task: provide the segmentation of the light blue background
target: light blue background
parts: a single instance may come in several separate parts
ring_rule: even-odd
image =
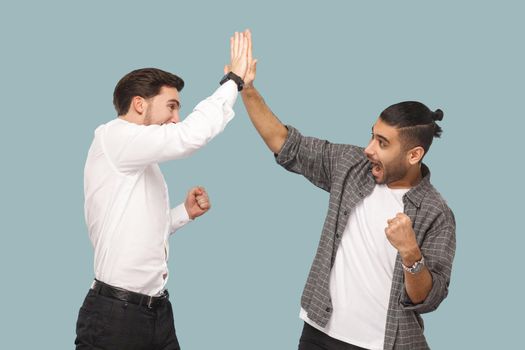
[[[456,214],[458,246],[449,296],[436,312],[425,315],[427,339],[434,349],[477,349],[518,348],[523,330],[523,206],[524,56],[524,6],[518,1],[351,1],[295,2],[201,1],[131,2],[20,1],[3,4],[0,14],[1,168],[1,233],[0,342],[3,349],[72,349],[77,312],[93,277],[92,252],[83,218],[83,166],[95,127],[115,117],[111,101],[114,85],[127,71],[152,65],[181,75],[187,83],[182,95],[183,115],[215,89],[229,54],[228,38],[235,30],[253,29],[255,55],[259,60],[257,86],[280,119],[299,128],[305,134],[364,146],[371,126],[382,109],[401,100],[414,99],[444,110],[443,137],[435,142],[425,162],[432,168],[434,182]],[[300,177],[278,167],[250,123],[239,98],[236,117],[223,134],[191,158],[162,165],[174,206],[182,200],[189,186],[206,185],[213,203],[213,210],[172,237],[169,288],[173,297],[177,329],[183,349],[296,349],[302,323],[298,317],[300,295],[317,245],[329,196]]]

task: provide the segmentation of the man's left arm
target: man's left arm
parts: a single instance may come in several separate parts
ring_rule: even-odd
[[[386,236],[399,253],[403,265],[410,267],[424,259],[423,268],[411,272],[404,270],[404,290],[402,291],[401,302],[406,310],[412,310],[422,313],[434,311],[448,294],[452,263],[455,251],[455,226],[452,218],[450,223],[444,222],[427,233],[420,248],[417,243],[411,220],[406,214],[398,213],[396,217],[388,221],[388,226],[385,230]]]

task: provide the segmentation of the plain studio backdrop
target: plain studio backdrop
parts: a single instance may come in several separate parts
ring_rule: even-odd
[[[433,349],[477,349],[516,348],[522,339],[524,231],[520,216],[523,210],[524,56],[524,6],[518,1],[326,1],[313,4],[303,1],[150,1],[75,2],[71,1],[15,1],[4,3],[0,14],[1,59],[0,76],[2,127],[1,147],[1,289],[0,343],[3,349],[73,349],[77,313],[93,277],[93,254],[83,217],[83,167],[95,127],[116,117],[111,98],[116,81],[132,69],[153,66],[176,73],[187,81],[182,94],[182,116],[189,114],[195,104],[215,91],[229,57],[229,35],[249,27],[253,32],[255,57],[259,59],[256,85],[280,120],[298,128],[304,134],[337,142],[367,145],[371,126],[384,108],[402,100],[418,100],[444,111],[442,139],[436,139],[425,161],[432,170],[432,181],[454,210],[457,222],[457,250],[449,296],[435,313],[424,315],[427,338]],[[298,317],[300,297],[318,242],[327,207],[328,194],[279,167],[252,126],[239,97],[235,109],[237,115],[224,132],[190,159],[173,161],[162,165],[173,207],[182,201],[189,187],[203,184],[209,191],[213,209],[171,237],[169,288],[174,306],[176,327],[183,349],[296,349],[302,325]]]

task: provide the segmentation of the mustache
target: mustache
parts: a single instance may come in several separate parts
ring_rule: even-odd
[[[378,160],[373,159],[367,156],[368,161],[374,165],[381,165],[381,162]]]

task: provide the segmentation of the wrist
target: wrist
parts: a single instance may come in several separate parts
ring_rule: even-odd
[[[184,203],[184,207],[188,216],[188,218],[191,220],[193,220],[197,217],[193,215],[192,215],[191,211],[188,207],[187,203]]]
[[[421,260],[422,256],[422,254],[418,246],[403,252],[400,252],[400,254],[403,265],[407,266],[411,266],[415,264],[416,262]]]
[[[425,265],[425,260],[423,256],[421,256],[421,258],[413,263],[412,265],[408,265],[402,264],[403,270],[408,273],[413,275],[417,274],[422,271]]]
[[[255,90],[255,86],[254,88],[253,82],[249,82],[251,83],[244,84],[243,90],[241,91],[241,95],[245,95],[253,93]]]
[[[227,82],[227,81],[232,80],[237,86],[238,91],[242,91],[244,87],[244,80],[239,75],[232,71],[223,76],[223,77],[220,81],[220,85],[222,85]]]

